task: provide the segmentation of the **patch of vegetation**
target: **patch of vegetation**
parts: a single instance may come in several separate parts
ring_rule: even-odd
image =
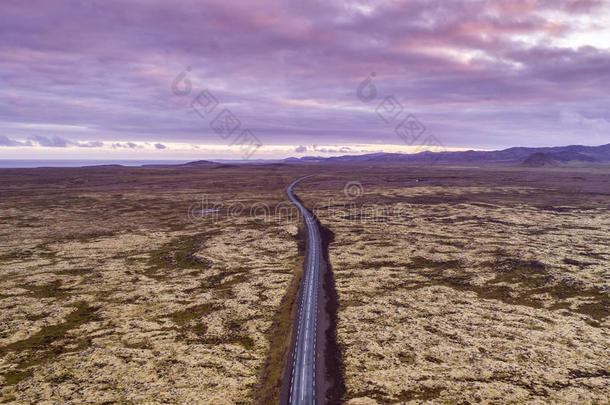
[[[17,399],[15,395],[11,394],[4,396],[4,398],[0,398],[0,403],[12,403],[16,401]]]
[[[159,270],[194,269],[206,269],[210,267],[210,262],[195,255],[202,247],[204,241],[214,234],[209,232],[188,236],[179,237],[164,245],[151,253],[148,263],[149,268],[146,272],[147,276],[162,280],[172,276],[170,274],[159,274]]]
[[[62,285],[61,280],[56,280],[50,283],[41,285],[29,284],[24,284],[20,285],[20,287],[29,291],[31,296],[38,298],[55,298],[59,299],[64,298],[70,293],[70,289],[62,289],[61,286]]]
[[[591,378],[606,377],[610,377],[610,372],[607,370],[601,369],[594,371],[590,372],[579,370],[573,369],[575,370],[570,370],[569,373],[570,378]]]
[[[462,241],[452,240],[443,240],[439,241],[442,245],[454,247],[460,249],[464,249],[467,245],[467,243]]]
[[[594,326],[599,326],[599,322],[610,315],[610,296],[599,288],[590,288],[586,289],[576,284],[564,281],[557,283],[552,283],[552,279],[548,273],[544,264],[534,260],[527,261],[509,258],[487,264],[498,274],[484,285],[476,285],[471,282],[472,275],[462,273],[458,276],[447,276],[443,274],[443,270],[450,269],[454,266],[459,267],[457,261],[436,262],[422,258],[414,258],[413,265],[418,264],[416,268],[433,269],[426,271],[418,271],[418,273],[427,277],[429,281],[412,284],[411,282],[396,284],[392,289],[417,289],[434,285],[444,286],[462,291],[475,292],[479,298],[498,300],[508,304],[529,306],[535,308],[543,308],[543,303],[537,296],[547,294],[558,300],[550,309],[567,309],[590,316],[596,322],[588,322]],[[569,304],[564,300],[577,297],[586,298],[591,302],[583,303],[575,309],[571,309]]]
[[[33,251],[28,249],[24,250],[18,250],[2,254],[0,254],[0,262],[8,262],[16,260],[23,260],[29,258],[33,256]]]
[[[247,350],[251,350],[255,348],[255,342],[252,338],[240,331],[231,331],[223,336],[214,336],[208,337],[190,342],[192,343],[196,343],[212,345],[229,344],[236,344],[240,345]]]
[[[570,265],[578,266],[582,268],[595,264],[595,263],[586,262],[582,262],[568,258],[564,258],[563,261],[563,263]]]
[[[227,299],[233,297],[232,287],[246,281],[251,277],[248,273],[248,269],[238,269],[236,270],[224,271],[212,276],[207,277],[196,287],[185,290],[186,293],[191,293],[198,290],[212,290],[217,298],[222,299]]]
[[[495,271],[500,273],[494,279],[489,282],[489,284],[507,283],[512,284],[519,284],[526,288],[531,288],[540,287],[550,281],[544,264],[534,260],[527,261],[515,259],[505,259],[507,260],[497,261],[493,266]]]
[[[216,289],[225,289],[231,287],[236,284],[246,281],[248,279],[247,275],[248,269],[238,269],[229,271],[221,272],[213,276],[208,277],[200,283],[200,288],[207,289],[213,288]],[[231,277],[230,279],[225,281],[225,279]]]
[[[441,364],[443,361],[433,356],[427,355],[423,357],[425,358],[424,359],[429,362],[437,364]]]
[[[303,271],[302,270],[303,263],[302,258],[303,251],[300,251],[301,257],[296,263],[294,269],[294,275],[275,315],[271,326],[267,332],[268,338],[270,343],[265,362],[260,373],[260,380],[254,392],[254,402],[258,405],[263,405],[275,403],[279,403],[279,399],[282,386],[282,378],[287,368],[288,353],[290,349],[293,321],[296,311],[299,287]],[[300,226],[298,238],[300,243],[300,250],[304,248],[304,235]]]
[[[54,274],[59,275],[81,276],[87,275],[95,271],[91,268],[72,268],[74,269],[69,269],[63,270],[53,271]]]
[[[360,268],[371,269],[377,269],[383,267],[396,267],[401,265],[401,264],[391,260],[384,260],[370,261],[368,260],[364,261],[365,260],[358,262],[358,267]]]
[[[439,397],[444,388],[440,387],[432,387],[422,386],[418,388],[410,390],[402,390],[397,399],[402,402],[411,401],[427,401]]]
[[[396,401],[391,400],[388,394],[378,389],[371,389],[367,390],[352,392],[347,392],[345,396],[345,401],[347,402],[354,398],[360,398],[367,397],[373,399],[378,403],[385,404],[390,404]]]
[[[111,231],[105,230],[94,231],[83,232],[67,235],[66,239],[70,240],[74,240],[78,242],[85,243],[92,242],[98,239],[105,237],[110,237],[115,235],[116,233]]]
[[[10,280],[12,278],[16,276],[17,275],[13,272],[10,273],[2,275],[0,275],[0,283],[4,282],[5,281]],[[1,293],[0,295],[2,295]]]
[[[70,372],[66,371],[51,377],[47,379],[47,381],[55,385],[64,383],[71,380],[74,380],[74,377]]]
[[[345,299],[341,300],[340,305],[341,310],[343,310],[351,306],[361,306],[365,305],[366,301],[359,299]]]
[[[25,317],[28,321],[32,321],[33,322],[42,319],[46,318],[49,314],[44,312],[43,313],[37,314],[30,314]]]
[[[406,266],[411,269],[425,269],[442,270],[455,269],[460,267],[460,264],[458,260],[442,261],[435,261],[424,258],[424,257],[417,256],[410,258],[411,262]]]
[[[398,358],[401,363],[409,365],[412,365],[416,363],[416,355],[411,352],[403,351],[398,353]]]
[[[12,343],[6,346],[0,347],[0,356],[4,356],[9,353],[14,352],[19,353],[20,359],[19,366],[4,375],[7,380],[7,384],[12,385],[17,384],[32,374],[31,367],[41,364],[49,362],[61,355],[67,353],[81,350],[90,344],[90,340],[86,339],[78,340],[75,348],[66,344],[56,344],[65,339],[70,339],[67,335],[69,331],[87,323],[95,321],[99,319],[96,314],[97,308],[89,306],[87,302],[81,302],[76,304],[76,309],[68,315],[63,323],[46,327],[30,337],[26,339]]]
[[[206,303],[186,308],[185,310],[176,312],[170,315],[171,319],[184,330],[182,331],[190,330],[198,336],[203,336],[207,330],[207,324],[200,319],[203,318],[218,308],[218,307],[211,303]],[[191,323],[194,321],[198,321],[193,324]]]
[[[598,322],[588,322],[593,326],[599,327],[600,326],[599,322],[610,316],[610,300],[606,294],[600,297],[598,302],[588,303],[580,305],[576,308],[576,312],[578,312],[589,316]]]

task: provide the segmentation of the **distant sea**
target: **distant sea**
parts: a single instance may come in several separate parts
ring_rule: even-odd
[[[87,166],[110,165],[136,166],[149,165],[167,165],[182,164],[190,162],[190,160],[26,160],[0,159],[0,168],[26,168],[49,167],[82,167]]]

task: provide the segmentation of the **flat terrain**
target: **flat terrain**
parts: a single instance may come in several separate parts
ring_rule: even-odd
[[[110,167],[106,168],[0,171],[0,400],[23,403],[154,402],[235,404],[253,402],[260,388],[262,371],[270,351],[271,327],[299,266],[295,223],[250,214],[250,208],[265,203],[271,206],[285,199],[283,186],[293,180],[290,173],[279,174],[272,168],[242,170],[233,168],[134,169]],[[199,214],[204,196],[210,204],[220,204],[231,213]]]
[[[292,303],[300,277],[303,242],[299,223],[284,194],[284,188],[299,176],[320,173],[295,187],[295,192],[335,235],[328,252],[338,295],[337,333],[346,389],[345,402],[351,404],[432,403],[603,403],[610,395],[609,363],[610,171],[602,169],[566,169],[466,168],[389,166],[273,165],[236,166],[204,165],[178,168],[118,168],[0,170],[0,401],[19,403],[149,402],[237,404],[266,403],[277,396],[293,317]],[[360,182],[362,191],[343,193],[346,182]],[[212,207],[222,212],[196,213]]]
[[[337,174],[310,181],[306,204],[317,206],[316,215],[336,234],[329,250],[339,298],[338,337],[343,353],[347,393],[345,398],[348,404],[432,403],[605,403],[610,395],[609,277],[610,273],[610,176],[605,172],[496,169],[478,170],[436,168],[404,170],[391,166],[382,170],[371,168],[364,174]],[[346,180],[362,183],[361,196],[342,196],[336,192]]]

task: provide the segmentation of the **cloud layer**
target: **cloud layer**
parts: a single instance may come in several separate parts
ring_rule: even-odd
[[[274,0],[243,2],[176,0],[125,1],[59,0],[54,2],[5,0],[0,7],[0,74],[3,80],[0,105],[0,147],[100,147],[102,142],[116,144],[116,149],[137,149],[137,142],[150,142],[161,152],[167,143],[185,142],[229,145],[247,128],[264,144],[294,144],[295,153],[306,152],[299,145],[344,145],[360,143],[398,144],[404,141],[394,131],[399,120],[410,112],[448,147],[498,148],[516,145],[598,144],[609,142],[610,48],[601,41],[610,25],[609,2],[589,0],[357,1],[315,1],[301,2]],[[231,135],[213,128],[214,117],[226,108],[241,125]],[[379,113],[379,106],[388,95],[395,98],[403,115],[388,123]],[[367,102],[357,97],[357,88],[368,76],[377,97]],[[191,102],[205,89],[205,104],[194,110]],[[135,147],[119,140],[129,139]]]

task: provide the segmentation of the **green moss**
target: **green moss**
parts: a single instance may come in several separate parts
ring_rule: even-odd
[[[20,259],[19,258],[19,253],[18,251],[15,251],[6,253],[0,255],[0,262],[8,262],[16,260]]]
[[[376,269],[384,267],[396,267],[401,265],[401,264],[394,261],[388,260],[379,260],[375,261],[363,260],[358,263],[358,267],[361,268],[372,269]]]
[[[584,298],[590,301],[579,306],[575,309],[571,309],[571,305],[566,302],[557,302],[550,309],[565,309],[586,315],[597,321],[601,321],[610,315],[610,295],[599,288],[593,288],[583,289],[576,285],[564,282],[555,285],[544,288],[533,290],[532,293],[547,293],[557,299],[562,301],[574,297]],[[599,322],[593,322],[592,326],[599,326]]]
[[[74,269],[69,269],[56,271],[52,272],[57,275],[82,276],[87,275],[93,272],[93,269],[89,268],[72,268]]]
[[[11,394],[7,395],[4,398],[0,399],[0,403],[12,403],[16,401],[17,399],[15,395]]]
[[[105,237],[110,237],[115,235],[115,232],[103,230],[104,231],[92,231],[73,234],[68,237],[69,240],[74,240],[78,242],[85,243],[92,242],[98,239]]]
[[[568,258],[564,258],[562,262],[569,265],[578,266],[582,268],[595,264],[596,263],[584,262],[583,262]]]
[[[191,321],[199,319],[207,315],[218,308],[214,305],[210,303],[206,303],[186,308],[185,310],[176,312],[170,315],[171,319],[179,326],[184,326],[188,325]]]
[[[32,371],[33,370],[30,369],[26,370],[12,370],[4,374],[5,381],[6,385],[15,385],[22,381],[23,380],[30,377],[32,375]]]
[[[425,358],[424,359],[429,362],[437,364],[441,364],[442,362],[443,361],[433,356],[427,355],[423,357]]]
[[[26,319],[30,321],[35,321],[46,318],[46,317],[50,314],[42,312],[44,313],[36,314],[26,315]]]
[[[575,311],[587,315],[596,320],[600,321],[604,319],[610,315],[610,300],[605,296],[597,302],[584,304],[579,306]],[[592,326],[599,326],[599,323],[596,323]]]
[[[209,288],[218,289],[229,288],[236,284],[246,281],[248,278],[246,269],[240,269],[238,270],[234,270],[222,272],[217,274],[213,276],[207,277],[200,285],[201,288],[206,289],[211,289]],[[232,279],[226,281],[224,280],[229,277]]]
[[[62,372],[61,374],[48,378],[47,381],[53,384],[61,384],[71,380],[74,380],[74,376],[69,372],[67,370],[66,372]]]
[[[526,261],[515,259],[508,259],[494,263],[494,269],[498,274],[489,284],[505,283],[514,284],[519,284],[526,288],[532,288],[539,287],[545,284],[549,278],[544,264],[534,260]]]
[[[62,284],[60,280],[56,280],[50,283],[41,285],[36,285],[26,284],[20,285],[20,287],[29,291],[30,295],[36,298],[65,298],[69,294],[70,290],[61,288],[61,284]]]
[[[31,375],[32,372],[31,367],[51,361],[61,355],[67,353],[80,350],[89,345],[89,340],[83,339],[71,343],[77,343],[75,347],[68,348],[65,341],[61,344],[56,344],[65,339],[69,339],[68,334],[69,331],[87,323],[99,319],[96,315],[97,308],[91,307],[85,302],[76,303],[76,309],[68,315],[63,323],[46,327],[28,338],[20,341],[15,342],[0,348],[0,356],[4,356],[11,352],[18,352],[21,361],[15,370],[5,374],[5,378],[13,384],[15,384]]]
[[[238,344],[248,350],[252,350],[255,346],[255,341],[248,336],[241,333],[230,333],[221,337],[217,336],[211,337],[207,337],[191,343],[198,343],[211,345],[230,344]]]
[[[384,392],[378,389],[370,389],[366,390],[351,392],[348,391],[345,396],[345,401],[347,402],[354,398],[362,398],[366,397],[371,398],[381,404],[389,404],[393,403],[387,393]]]
[[[458,260],[442,261],[435,261],[427,259],[423,257],[416,256],[411,258],[411,262],[406,266],[411,269],[426,269],[441,270],[456,269],[460,267],[460,264]]]
[[[416,389],[408,390],[402,390],[398,397],[398,401],[404,402],[409,401],[426,401],[431,400],[440,396],[440,394],[444,389],[441,387],[433,387],[421,386]]]
[[[180,333],[178,337],[183,340],[191,341],[191,343],[202,343],[206,341],[204,337],[208,328],[204,318],[209,314],[220,308],[216,305],[211,303],[207,303],[189,307],[184,310],[176,312],[170,315],[172,321],[178,325]],[[196,337],[193,341],[190,333],[194,334]]]
[[[403,351],[398,353],[398,358],[401,363],[409,365],[412,365],[416,363],[416,356],[414,353],[410,352]]]
[[[264,405],[274,403],[278,403],[282,384],[282,379],[288,357],[291,340],[293,323],[297,305],[299,287],[302,275],[302,258],[299,258],[293,266],[293,276],[274,316],[272,324],[267,333],[269,344],[265,362],[259,374],[260,378],[258,385],[254,391],[254,403],[258,405]],[[303,235],[303,229],[299,227],[300,244],[304,242]]]
[[[148,269],[145,275],[158,279],[166,279],[172,276],[171,270],[184,269],[206,269],[210,267],[210,263],[206,260],[200,258],[195,255],[201,248],[205,240],[217,232],[209,232],[188,236],[178,237],[151,253],[148,262]]]

